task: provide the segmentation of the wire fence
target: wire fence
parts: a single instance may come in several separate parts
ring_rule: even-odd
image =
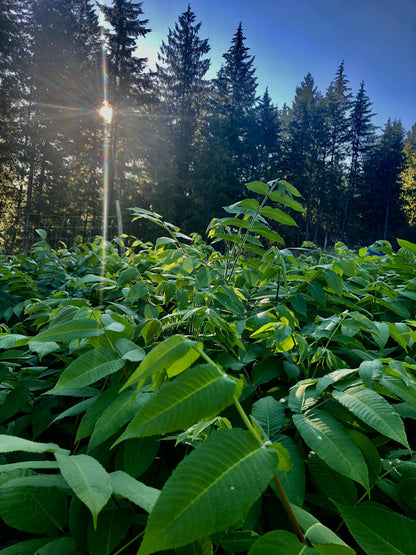
[[[47,243],[55,249],[65,246],[71,247],[79,237],[85,243],[91,242],[98,236],[103,236],[103,222],[95,216],[75,215],[59,215],[31,214],[29,222],[25,221],[25,216],[23,214],[14,216],[13,221],[6,221],[0,217],[0,253],[7,255],[13,255],[30,250],[34,243],[39,242],[41,238],[37,230],[45,230]],[[119,235],[117,216],[109,216],[107,224],[107,239],[113,239]]]

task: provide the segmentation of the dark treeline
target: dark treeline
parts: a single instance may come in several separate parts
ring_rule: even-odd
[[[223,216],[221,207],[239,200],[244,194],[244,184],[252,180],[286,179],[301,191],[306,211],[297,231],[286,239],[292,246],[307,240],[323,245],[341,240],[351,246],[399,236],[411,238],[411,227],[416,221],[415,191],[416,127],[406,134],[400,121],[390,119],[380,131],[373,124],[373,108],[363,81],[358,91],[352,91],[342,62],[334,73],[334,78],[324,93],[318,90],[309,72],[296,89],[292,106],[276,107],[267,90],[258,92],[254,57],[246,46],[243,26],[239,24],[214,80],[206,77],[210,67],[209,40],[200,36],[200,24],[190,6],[180,16],[161,46],[156,71],[150,71],[146,59],[140,57],[140,48],[152,26],[145,16],[145,2],[115,0],[108,6],[101,6],[106,28],[101,29],[94,2],[87,0],[1,0],[0,15],[0,235],[16,231],[23,221],[28,226],[40,214],[73,214],[84,220],[101,219],[103,195],[103,143],[107,132],[110,212],[115,212],[115,200],[120,200],[126,232],[138,233],[129,222],[128,207],[138,206],[155,210],[184,231],[203,233],[212,216]],[[106,130],[98,111],[103,101],[102,46],[104,42],[107,62],[106,93],[114,114]]]

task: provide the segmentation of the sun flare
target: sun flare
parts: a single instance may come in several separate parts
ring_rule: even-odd
[[[99,111],[99,115],[103,118],[106,124],[110,124],[112,120],[113,108],[109,105],[107,100],[105,100]]]

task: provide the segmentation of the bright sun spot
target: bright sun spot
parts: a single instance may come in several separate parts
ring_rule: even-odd
[[[104,101],[102,106],[99,111],[100,116],[104,119],[105,123],[110,124],[112,119],[112,115],[113,111],[111,106],[109,105],[107,101]]]

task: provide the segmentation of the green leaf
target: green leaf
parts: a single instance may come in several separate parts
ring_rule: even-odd
[[[126,388],[140,380],[165,370],[170,378],[179,374],[191,366],[193,362],[199,358],[199,354],[194,348],[195,343],[181,335],[174,335],[157,345],[148,353],[135,372],[131,375],[129,379],[122,389]]]
[[[87,455],[75,455],[71,456],[63,454],[54,453],[62,475],[77,496],[90,510],[93,517],[94,528],[96,528],[98,514],[107,503],[112,493],[112,487],[110,477],[101,464],[95,459]]]
[[[245,199],[241,201],[236,203],[232,206],[241,207],[250,210],[257,211],[259,204],[257,200],[253,199]]]
[[[237,530],[228,532],[220,541],[220,546],[228,553],[239,553],[243,552],[246,554],[260,536],[255,532],[251,530]]]
[[[260,214],[265,217],[286,225],[297,226],[297,224],[294,219],[290,216],[286,214],[278,208],[273,208],[269,206],[265,206],[260,209]]]
[[[46,537],[37,538],[16,543],[10,546],[0,550],[0,555],[32,555],[37,552],[39,548],[46,544],[50,542],[50,538]]]
[[[386,389],[404,401],[405,401],[414,408],[416,408],[416,385],[414,381],[407,385],[398,377],[384,374],[380,382]]]
[[[232,402],[235,393],[237,382],[221,372],[214,365],[204,364],[195,367],[182,374],[172,381],[164,385],[158,392],[154,393],[146,404],[140,408],[124,433],[115,444],[130,438],[153,435],[185,429],[203,419],[207,420],[215,416]]]
[[[258,181],[254,181],[247,184],[246,183],[246,188],[256,193],[261,195],[265,195],[269,192],[269,188],[268,184],[263,182]]]
[[[28,342],[29,338],[25,335],[17,334],[5,333],[7,334],[0,334],[0,349],[11,349],[16,346],[17,343],[22,342],[22,344]]]
[[[269,197],[271,201],[277,202],[281,204],[285,207],[291,208],[299,212],[304,212],[303,206],[288,195],[277,191],[273,191]]]
[[[147,470],[156,457],[160,444],[159,437],[147,437],[143,438],[138,438],[131,440],[127,440],[124,444],[122,451],[120,451],[122,458],[121,464],[124,471],[135,478],[137,478]]]
[[[265,226],[261,225],[255,225],[251,228],[252,233],[258,234],[265,238],[270,240],[284,245],[285,244],[284,240],[281,235]]]
[[[416,522],[410,519],[392,511],[385,506],[372,502],[366,502],[354,507],[343,506],[337,504],[338,509],[346,524],[351,534],[367,555],[380,555],[381,553],[392,555],[408,555],[412,553],[416,553]]]
[[[403,248],[414,254],[416,254],[416,244],[402,239],[397,239],[398,244]]]
[[[148,393],[139,392],[133,400],[131,390],[126,390],[117,396],[114,400],[103,412],[96,422],[88,446],[88,452],[104,442],[114,434],[119,431],[121,427],[125,425],[146,402],[149,398]]]
[[[333,292],[341,298],[343,294],[343,285],[342,278],[332,270],[328,269],[323,270],[323,275],[328,285]]]
[[[343,391],[333,391],[332,395],[337,401],[348,409],[365,423],[382,434],[408,447],[409,447],[403,422],[401,418],[391,405],[380,395],[374,391],[360,386],[356,386]]]
[[[268,439],[273,439],[283,426],[285,419],[284,405],[280,402],[275,400],[272,396],[266,396],[255,402],[252,409],[252,416],[260,426],[266,435]]]
[[[58,490],[54,487],[33,487],[25,485],[13,487],[7,487],[7,481],[15,480],[15,475],[10,474],[6,477],[10,478],[0,487],[0,515],[6,524],[18,530],[39,534],[51,534],[63,529],[66,523],[68,511],[67,496],[63,492]],[[20,471],[20,476],[28,475],[29,471]]]
[[[98,519],[97,529],[95,531],[90,521],[88,522],[87,537],[87,541],[88,551],[85,552],[91,555],[111,555],[117,552],[115,549],[122,541],[126,537],[128,530],[133,523],[134,514],[130,509],[117,507],[115,510],[106,510],[101,512]],[[77,551],[70,554],[73,555],[80,553]],[[58,552],[56,555],[60,555]]]
[[[53,453],[57,452],[64,453],[69,453],[69,451],[61,448],[57,445],[53,443],[39,443],[17,437],[0,434],[0,453],[8,453],[18,451],[22,451],[36,453],[41,453],[48,452]]]
[[[93,402],[84,415],[79,425],[75,440],[77,442],[91,435],[93,432],[94,427],[97,420],[105,409],[110,405],[117,396],[119,388],[118,384],[116,384],[109,388],[102,393],[94,397]]]
[[[308,285],[308,291],[309,293],[312,297],[319,305],[324,306],[326,305],[326,296],[324,291],[321,285],[315,281],[311,281]]]
[[[329,498],[341,503],[350,505],[354,504],[357,500],[358,495],[356,486],[352,480],[334,471],[327,465],[314,453],[310,453],[308,459],[308,467],[314,480],[317,484],[326,498]]]
[[[0,472],[9,472],[13,470],[20,469],[49,469],[53,468],[54,469],[59,467],[55,461],[20,461],[22,462],[12,463],[0,465]]]
[[[298,448],[292,439],[288,436],[282,435],[277,435],[274,440],[284,446],[290,456],[290,462],[292,466],[292,470],[290,472],[286,472],[278,470],[277,474],[282,485],[290,502],[298,505],[302,505],[305,497],[305,484],[306,480],[305,473],[305,467],[303,458],[303,454],[301,455]],[[274,484],[272,483],[272,487],[274,490]]]
[[[52,423],[56,423],[64,418],[80,414],[84,412],[92,405],[96,398],[92,396],[91,398],[85,399],[74,405],[63,412],[57,416],[52,420]]]
[[[78,552],[74,540],[70,537],[62,537],[56,540],[51,541],[43,546],[36,550],[36,555],[73,555]]]
[[[336,554],[343,555],[352,555],[356,552],[348,546],[344,541],[331,530],[325,526],[317,519],[312,515],[303,509],[295,505],[291,505],[295,517],[307,538],[317,550],[319,554],[326,555],[332,555]]]
[[[382,373],[382,363],[379,359],[375,359],[377,360],[364,361],[360,364],[359,368],[359,372],[360,376],[364,383],[367,388],[372,389],[373,387],[373,381],[377,381],[381,377]]]
[[[109,476],[110,476],[113,492],[115,494],[128,499],[136,505],[144,509],[149,513],[151,512],[160,494],[160,490],[147,486],[131,477],[130,475],[122,471],[111,472]]]
[[[98,348],[86,352],[72,362],[62,373],[56,385],[51,391],[52,394],[62,389],[73,389],[85,387],[107,376],[116,372],[124,366],[125,360],[121,359],[117,353],[107,348]]]
[[[131,302],[135,302],[137,300],[146,296],[149,290],[145,283],[142,282],[138,282],[131,286],[127,295],[127,300]]]
[[[276,530],[267,533],[258,539],[254,544],[248,553],[248,555],[276,555],[280,554],[289,555],[311,555],[318,552],[300,542],[296,535],[285,530]]]
[[[314,409],[305,414],[293,414],[293,421],[300,434],[308,446],[312,450],[330,467],[337,472],[354,480],[361,484],[368,490],[369,485],[368,472],[363,456],[353,440],[347,434],[342,425],[333,416],[318,409]]]
[[[218,431],[212,434],[178,465],[166,483],[150,515],[139,554],[145,555],[169,548],[182,546],[231,526],[241,520],[269,483],[277,465],[277,455],[275,451],[261,448],[249,432],[238,429]]]
[[[73,320],[47,328],[31,339],[32,341],[39,342],[52,342],[69,341],[101,335],[105,333],[101,323],[90,318],[82,318]]]
[[[125,285],[127,283],[131,281],[139,275],[139,273],[138,269],[134,266],[131,266],[121,272],[117,280],[117,286],[121,287]]]

